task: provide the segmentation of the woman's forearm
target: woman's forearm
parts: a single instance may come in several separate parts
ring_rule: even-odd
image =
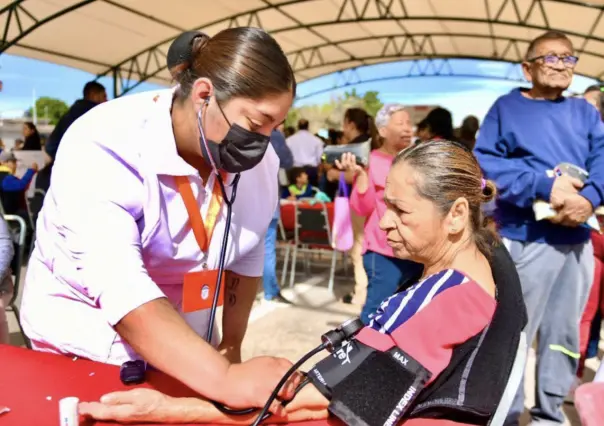
[[[117,331],[132,347],[139,354],[148,362],[155,367],[180,381],[192,389],[207,397],[224,402],[226,392],[224,384],[226,375],[230,364],[215,349],[196,334],[172,306],[167,299],[157,299],[143,305],[126,315],[115,327]]]
[[[369,177],[367,172],[365,171],[360,171],[357,175],[355,183],[355,189],[358,193],[360,195],[364,195],[367,191],[369,188]]]
[[[262,277],[249,277],[240,275],[230,271],[226,271],[225,286],[225,302],[223,307],[222,322],[222,340],[218,349],[220,353],[233,363],[241,363],[241,347],[247,328],[252,306],[256,296],[258,287],[261,281]]]
[[[349,184],[353,184],[355,178],[356,172],[352,170],[349,170],[344,172],[344,178],[346,183]]]

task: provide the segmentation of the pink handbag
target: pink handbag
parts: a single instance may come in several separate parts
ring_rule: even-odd
[[[345,252],[351,249],[354,241],[350,210],[350,206],[347,186],[344,177],[344,173],[340,173],[339,190],[334,202],[334,216],[332,232],[332,248],[338,251]]]

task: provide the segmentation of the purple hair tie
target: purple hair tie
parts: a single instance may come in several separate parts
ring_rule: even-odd
[[[483,179],[481,179],[481,189],[484,190],[486,186],[486,181],[483,177]]]

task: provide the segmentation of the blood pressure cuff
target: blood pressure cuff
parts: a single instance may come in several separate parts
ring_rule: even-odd
[[[414,400],[430,380],[431,373],[417,361],[409,356],[398,347],[393,347],[384,352],[377,350],[354,339],[320,362],[308,372],[308,377],[315,386],[330,402],[328,410],[350,426],[395,426],[411,407]]]

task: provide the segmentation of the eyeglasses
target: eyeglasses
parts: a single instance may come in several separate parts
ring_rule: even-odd
[[[529,62],[534,62],[538,60],[542,59],[544,64],[552,66],[557,65],[559,61],[563,61],[562,62],[566,68],[574,68],[577,64],[579,57],[575,56],[542,55],[531,59],[526,60]]]

